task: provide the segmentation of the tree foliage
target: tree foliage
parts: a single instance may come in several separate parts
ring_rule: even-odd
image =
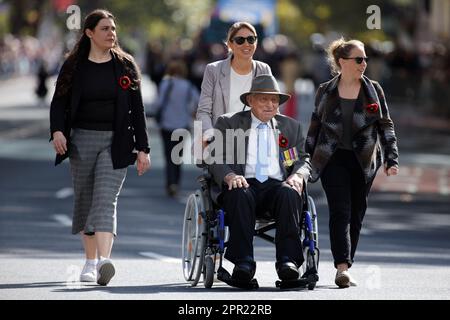
[[[392,20],[402,14],[406,15],[409,10],[414,9],[415,0],[360,0],[356,1],[352,0],[325,0],[315,1],[293,0],[278,0],[278,15],[280,23],[280,32],[289,35],[298,45],[307,45],[309,42],[309,38],[312,33],[325,33],[333,31],[348,37],[354,37],[362,40],[371,39],[383,40],[389,37],[395,30]],[[369,14],[365,13],[370,5],[376,5],[380,7],[382,24],[380,30],[369,30],[366,24]]]

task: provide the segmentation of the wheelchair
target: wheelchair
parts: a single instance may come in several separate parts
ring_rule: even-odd
[[[206,169],[197,179],[200,185],[199,189],[189,195],[185,209],[182,237],[182,265],[184,278],[192,286],[196,286],[200,281],[201,276],[205,288],[211,288],[215,279],[228,283],[226,279],[230,279],[229,273],[222,267],[223,257],[227,243],[227,228],[225,224],[225,213],[218,205],[214,203],[210,195],[212,179]],[[298,271],[303,275],[297,280],[284,281],[276,280],[275,285],[281,289],[306,287],[310,290],[314,289],[319,279],[318,274],[318,269],[320,252],[318,246],[318,229],[316,208],[313,199],[308,195],[305,187],[303,193],[303,205],[300,235],[303,247],[304,262]],[[266,233],[276,228],[275,219],[257,218],[254,235],[274,244],[276,238]],[[257,282],[253,289],[258,288]]]

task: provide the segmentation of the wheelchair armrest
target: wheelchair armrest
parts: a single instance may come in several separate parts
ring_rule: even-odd
[[[211,177],[210,175],[206,174],[201,174],[201,175],[197,177],[197,182],[202,185],[206,185],[208,186],[210,185]],[[208,188],[209,190],[209,187]]]
[[[197,163],[196,166],[199,168],[205,169],[206,168],[207,170],[208,166],[202,159],[202,162],[201,163]],[[215,139],[215,138],[216,137],[212,136],[210,137],[206,140],[206,144],[208,145],[212,143]],[[203,152],[203,149],[202,150]]]
[[[207,168],[207,165],[203,162],[201,163],[197,163],[196,166],[197,167],[202,169]]]

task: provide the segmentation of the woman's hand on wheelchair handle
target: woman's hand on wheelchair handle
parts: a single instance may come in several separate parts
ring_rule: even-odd
[[[248,188],[249,186],[244,176],[240,175],[237,175],[233,173],[227,174],[224,178],[225,183],[228,185],[228,190],[231,190],[235,188]]]

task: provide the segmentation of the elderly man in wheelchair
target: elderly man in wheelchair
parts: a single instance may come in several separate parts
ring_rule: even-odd
[[[202,190],[207,192],[196,196],[212,199],[205,199],[198,217],[184,218],[189,219],[206,220],[206,226],[200,225],[204,232],[198,232],[199,223],[197,223],[197,235],[200,240],[196,242],[195,257],[186,253],[193,247],[188,235],[193,232],[184,227],[183,238],[183,258],[186,279],[197,283],[199,274],[203,272],[205,277],[205,286],[209,288],[212,284],[210,269],[213,262],[207,257],[216,253],[210,243],[219,238],[218,250],[220,254],[224,252],[223,233],[216,237],[211,235],[216,229],[220,234],[225,221],[229,229],[229,238],[226,244],[225,258],[235,265],[231,276],[221,266],[217,272],[217,278],[232,286],[249,289],[259,287],[254,277],[256,269],[253,248],[256,220],[263,217],[274,220],[276,256],[275,268],[281,283],[293,283],[295,287],[301,277],[299,267],[304,263],[304,253],[301,235],[303,219],[303,205],[308,202],[305,190],[310,171],[309,155],[304,152],[304,138],[298,121],[277,113],[279,105],[287,101],[290,96],[280,92],[276,80],[270,75],[261,75],[254,79],[250,91],[240,97],[243,103],[250,106],[251,110],[220,116],[215,126],[214,141],[208,146],[210,153],[208,168],[212,179],[206,181]],[[197,269],[191,267],[194,258],[198,258]],[[217,216],[214,203],[222,209]],[[202,214],[202,212],[211,212],[213,217]],[[187,210],[193,204],[188,202]],[[186,260],[190,264],[186,268]]]

